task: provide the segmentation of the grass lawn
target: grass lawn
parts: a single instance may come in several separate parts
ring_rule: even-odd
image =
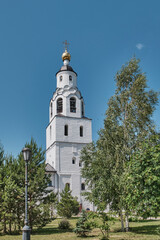
[[[127,233],[125,233],[119,232],[120,226],[120,222],[116,221],[114,225],[113,224],[111,228],[110,239],[115,240],[160,240],[160,229],[159,232],[159,236],[157,231],[157,227],[160,227],[160,220],[147,220],[149,221],[131,222],[130,225],[131,231]],[[98,229],[94,229],[90,234],[89,236],[85,238],[77,237],[75,233],[72,232],[72,230],[68,231],[63,231],[58,229],[58,223],[61,219],[56,219],[56,220],[49,224],[45,227],[42,229],[38,231],[34,231],[32,235],[31,236],[31,240],[79,240],[83,239],[94,240],[98,240],[100,235],[100,231]],[[22,240],[22,235],[0,235],[0,240]],[[78,219],[74,218],[70,220],[72,227],[74,227],[76,223],[77,220]]]

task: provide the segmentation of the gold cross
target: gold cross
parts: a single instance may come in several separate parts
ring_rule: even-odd
[[[69,44],[66,39],[65,42],[62,43],[65,45],[65,50],[67,50],[67,48],[69,45]]]

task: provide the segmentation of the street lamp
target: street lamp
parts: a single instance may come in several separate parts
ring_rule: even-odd
[[[22,240],[30,240],[30,232],[31,230],[29,226],[28,225],[28,214],[27,216],[28,210],[28,199],[27,195],[28,189],[28,179],[27,181],[28,173],[28,162],[30,158],[31,154],[31,150],[29,148],[25,148],[22,150],[24,161],[25,159],[25,226],[23,228],[23,235]]]

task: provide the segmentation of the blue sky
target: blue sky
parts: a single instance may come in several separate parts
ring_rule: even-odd
[[[132,1],[124,0],[83,0],[79,1],[71,0],[66,1],[62,0],[1,0],[0,3],[0,118],[0,140],[4,147],[6,153],[11,153],[15,156],[20,152],[26,142],[30,141],[31,136],[37,141],[38,145],[45,149],[45,130],[49,120],[48,114],[49,102],[56,87],[56,81],[55,74],[60,68],[62,64],[61,56],[64,49],[62,42],[66,40],[70,42],[69,50],[71,54],[71,65],[78,74],[78,86],[84,98],[85,102],[86,116],[93,119],[93,140],[97,140],[97,132],[103,125],[104,114],[107,107],[107,103],[110,97],[114,94],[115,86],[114,77],[116,73],[121,67],[125,63],[135,54],[137,58],[141,59],[140,65],[143,71],[146,72],[149,87],[160,92],[160,13],[159,15],[160,4],[160,0],[136,0]],[[160,117],[159,105],[154,115],[154,120],[159,128]]]

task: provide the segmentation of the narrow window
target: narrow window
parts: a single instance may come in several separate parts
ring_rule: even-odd
[[[50,141],[52,138],[52,127],[50,125]]]
[[[81,105],[82,118],[84,115],[84,104],[82,100]]]
[[[60,77],[60,81],[62,81],[63,77],[61,75]]]
[[[69,191],[70,189],[70,183],[66,183],[65,185],[65,189],[66,187]]]
[[[70,74],[69,79],[71,82],[72,80],[72,76]]]
[[[73,97],[71,97],[70,100],[70,112],[76,113],[76,99]]]
[[[52,184],[52,180],[50,180],[50,182],[48,184],[49,188],[50,187],[54,186]]]
[[[61,98],[60,97],[57,101],[57,113],[59,113],[63,112],[63,99]]]
[[[74,157],[72,160],[72,164],[75,164],[76,163],[76,159]]]
[[[83,137],[83,126],[80,126],[80,137]]]
[[[52,101],[50,105],[50,108],[51,118],[53,114],[52,105]]]
[[[81,189],[82,191],[85,190],[85,184],[83,182],[81,185]]]
[[[79,167],[82,167],[82,163],[83,162],[79,161]]]
[[[64,135],[67,136],[68,136],[68,125],[65,125],[64,128]]]

